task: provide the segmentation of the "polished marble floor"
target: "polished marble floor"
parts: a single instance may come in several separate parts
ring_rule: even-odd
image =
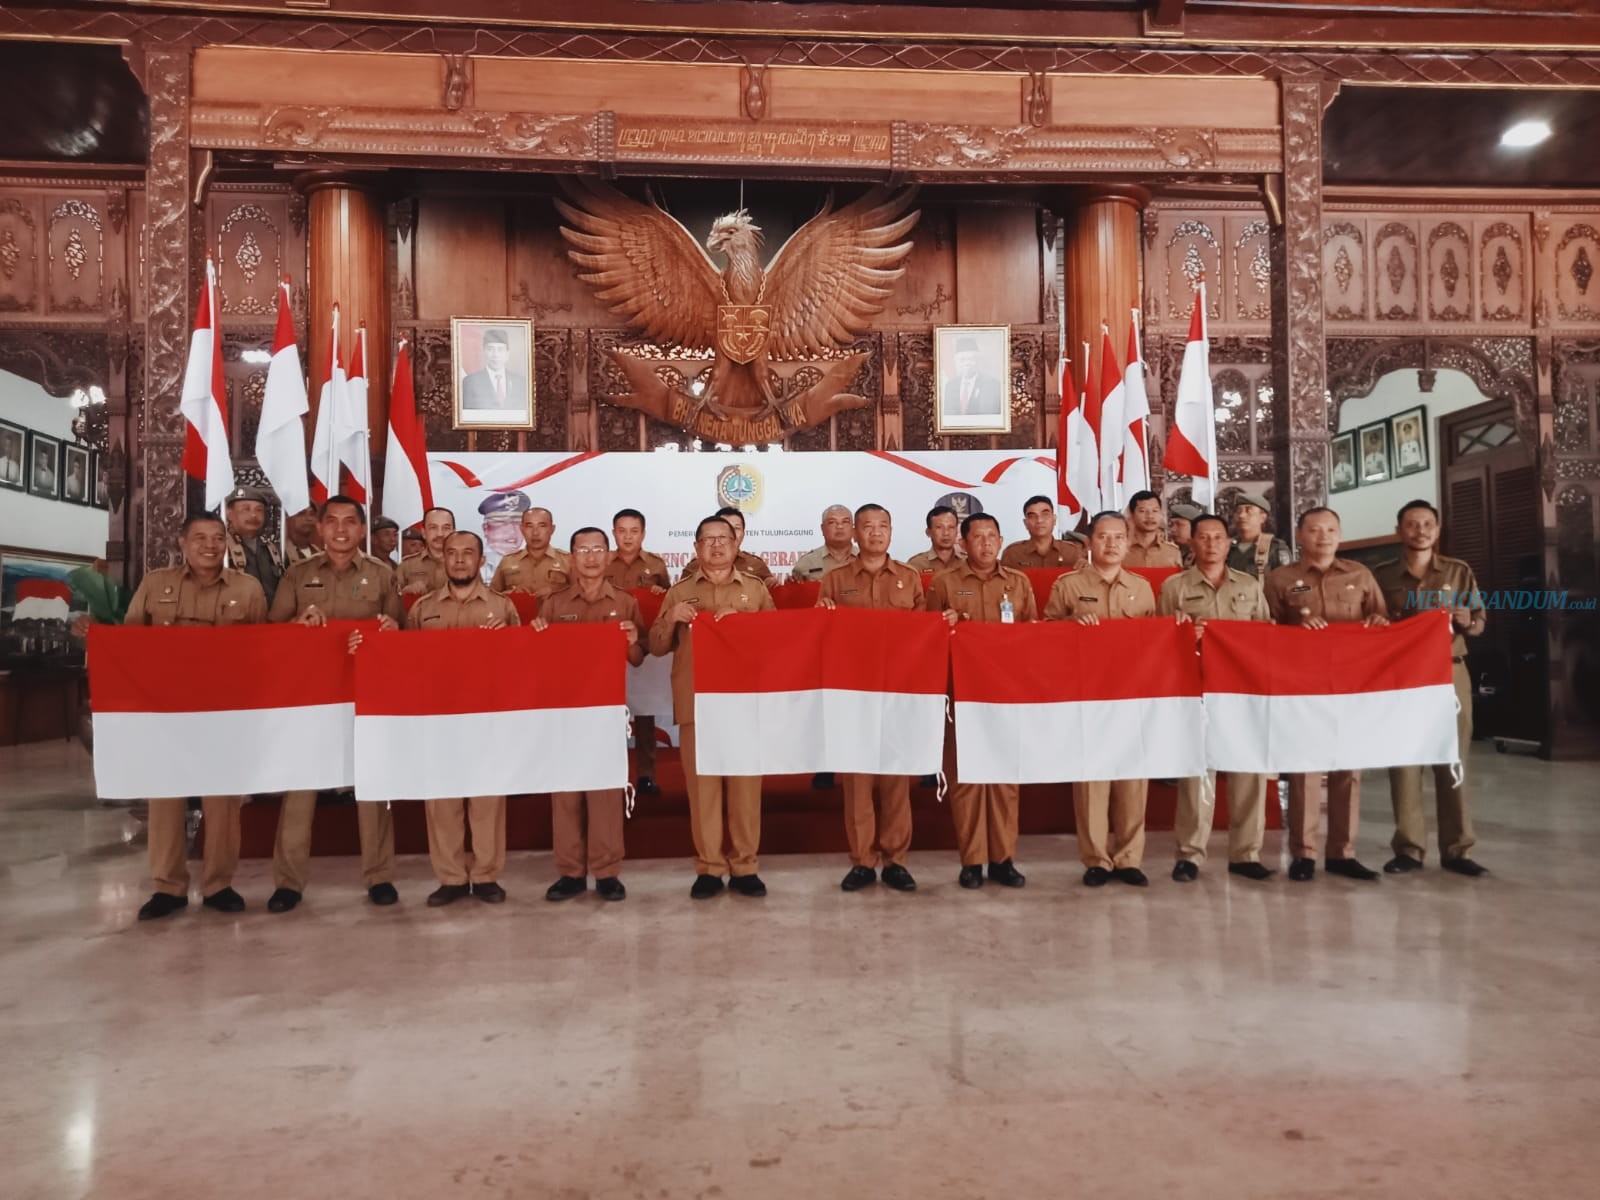
[[[136,819],[95,803],[82,750],[66,743],[0,752],[0,1198],[513,1197],[523,1198],[998,1197],[1570,1197],[1600,1194],[1600,887],[1600,768],[1473,751],[1480,858],[1495,873],[1476,882],[1432,870],[1370,886],[1320,876],[1312,886],[1230,880],[1212,859],[1197,886],[1169,883],[1170,834],[1151,836],[1152,888],[1082,889],[1071,838],[1024,838],[1025,891],[960,892],[952,855],[912,853],[917,895],[839,892],[845,863],[821,856],[768,859],[769,898],[690,902],[687,863],[630,863],[626,904],[543,902],[549,856],[512,855],[506,905],[426,910],[427,861],[402,859],[401,907],[376,911],[356,888],[354,860],[320,858],[306,904],[288,916],[266,914],[267,864],[247,862],[237,883],[252,907],[236,918],[198,909],[156,924],[133,921],[147,890]],[[1369,776],[1360,850],[1373,866],[1387,858],[1387,782]]]

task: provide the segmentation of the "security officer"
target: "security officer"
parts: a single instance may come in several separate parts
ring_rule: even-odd
[[[898,891],[914,891],[916,884],[905,864],[911,838],[910,778],[903,776],[844,773],[843,778],[845,821],[852,865],[840,887],[850,893],[877,881],[876,869],[881,862],[883,883]],[[824,608],[851,607],[920,610],[925,605],[921,573],[888,557],[893,531],[889,512],[880,505],[868,503],[854,513],[854,540],[860,549],[857,557],[823,577],[817,605]],[[878,796],[879,812],[874,812],[874,791]]]
[[[960,527],[967,555],[961,563],[936,574],[926,602],[929,610],[942,613],[953,627],[963,620],[1028,622],[1037,619],[1037,607],[1030,582],[1024,574],[998,563],[1002,540],[997,520],[991,514],[969,514]],[[974,889],[984,886],[984,862],[988,862],[988,878],[1006,887],[1024,887],[1026,878],[1014,865],[1020,789],[1016,784],[965,784],[958,781],[950,784],[950,805],[962,865],[958,881],[963,888]]]
[[[400,544],[400,561],[424,556],[426,552],[426,544],[423,534],[418,529],[409,529],[402,532]]]
[[[471,894],[488,903],[502,903],[507,895],[497,880],[505,862],[505,795],[426,800],[425,804],[430,860],[440,885],[426,900],[429,907],[441,907]],[[414,630],[469,628],[500,629],[520,623],[512,601],[482,584],[483,544],[478,534],[463,531],[450,533],[443,540],[446,585],[423,596],[408,613],[406,628]],[[470,822],[473,848],[470,856],[465,849],[466,823]]]
[[[1268,573],[1263,586],[1274,621],[1318,630],[1332,623],[1388,624],[1386,600],[1371,572],[1358,562],[1337,557],[1342,527],[1337,513],[1323,506],[1302,513],[1296,534],[1302,558]],[[1349,770],[1327,771],[1327,838],[1325,868],[1328,872],[1363,881],[1375,881],[1380,877],[1353,856],[1359,821],[1359,772]],[[1316,837],[1321,807],[1321,773],[1289,774],[1289,838],[1292,859],[1288,874],[1291,881],[1311,881],[1315,872]]]
[[[1453,680],[1458,704],[1458,735],[1461,777],[1455,776],[1450,765],[1433,765],[1440,860],[1442,868],[1468,876],[1482,875],[1488,870],[1466,855],[1475,842],[1463,776],[1472,733],[1472,691],[1466,663],[1466,637],[1481,636],[1486,626],[1486,613],[1474,573],[1467,562],[1437,553],[1441,529],[1437,508],[1420,498],[1401,507],[1397,519],[1397,533],[1403,546],[1402,556],[1379,565],[1373,570],[1392,620],[1405,620],[1431,608],[1448,606],[1452,615]],[[1386,873],[1399,874],[1421,869],[1425,857],[1426,825],[1422,804],[1423,766],[1391,767],[1389,774],[1396,829],[1392,842],[1394,857],[1383,867]]]
[[[1168,526],[1170,541],[1179,548],[1184,566],[1188,567],[1193,565],[1192,532],[1193,524],[1204,514],[1204,510],[1193,504],[1180,502],[1170,506]]]
[[[225,504],[229,538],[228,561],[230,566],[251,576],[260,584],[269,605],[284,569],[282,554],[272,539],[261,537],[270,501],[266,493],[254,487],[240,486],[228,495]]]
[[[622,901],[627,893],[618,876],[624,853],[624,796],[621,787],[581,792],[557,792],[552,795],[553,850],[559,877],[546,892],[546,900],[559,901],[579,895],[587,889],[587,875],[594,874],[597,893],[607,901]],[[642,615],[637,600],[626,591],[616,588],[604,577],[612,551],[604,531],[587,526],[573,533],[569,543],[574,582],[545,596],[532,626],[541,633],[552,625],[592,621],[608,621],[618,624],[627,638],[627,657],[631,666],[639,666],[645,653],[641,640]]]
[[[1189,519],[1195,564],[1164,581],[1156,604],[1160,616],[1180,614],[1193,621],[1202,636],[1207,620],[1271,621],[1262,585],[1251,575],[1226,566],[1230,542],[1226,522],[1214,515],[1201,514]],[[1265,778],[1258,774],[1228,772],[1229,836],[1229,873],[1262,881],[1275,873],[1260,862],[1265,826]],[[1213,825],[1216,772],[1208,772],[1202,776],[1179,779],[1175,834],[1177,859],[1172,874],[1173,881],[1190,882],[1197,878]]]
[[[318,509],[313,505],[308,505],[305,509],[286,517],[285,528],[288,544],[285,550],[285,558],[291,562],[311,557],[320,551],[318,528],[319,522]]]
[[[1264,581],[1268,572],[1289,564],[1292,560],[1290,548],[1284,541],[1267,533],[1266,528],[1270,510],[1265,497],[1252,493],[1244,493],[1234,503],[1233,518],[1236,535],[1231,547],[1228,564],[1231,568],[1249,573]]]
[[[780,581],[763,559],[742,549],[745,533],[745,521],[743,513],[736,507],[728,506],[718,510],[714,515],[723,520],[733,529],[736,539],[735,555],[732,566],[742,574],[756,578],[768,588],[776,586]],[[681,583],[700,571],[702,564],[698,556],[691,560],[680,577]]]
[[[648,590],[655,594],[664,594],[671,584],[667,566],[662,558],[642,548],[647,524],[644,514],[637,509],[625,508],[614,514],[612,532],[616,547],[605,570],[605,580],[618,590]],[[660,789],[655,778],[657,756],[655,720],[653,714],[635,714],[633,718],[635,763],[639,772],[634,784],[638,793],[648,795],[659,794]]]
[[[790,579],[795,582],[817,582],[830,572],[851,562],[854,556],[852,513],[846,505],[834,504],[828,506],[822,513],[820,526],[824,541],[822,546],[807,552],[798,559],[791,570]]]
[[[925,530],[930,542],[930,548],[915,555],[905,564],[917,572],[936,574],[960,563],[965,556],[960,547],[960,521],[954,509],[947,505],[939,505],[929,510],[926,517]]]
[[[372,522],[372,531],[371,554],[385,564],[394,565],[398,559],[397,553],[400,541],[400,532],[397,522],[388,517],[380,516]]]
[[[421,555],[403,559],[396,573],[396,584],[401,594],[425,595],[445,587],[447,582],[444,554],[445,541],[455,532],[454,514],[448,508],[434,507],[426,511],[422,521],[425,552]]]
[[[1075,781],[1072,786],[1076,828],[1085,886],[1100,887],[1112,879],[1141,888],[1149,884],[1141,868],[1144,845],[1148,779],[1118,780]],[[1147,580],[1123,568],[1129,549],[1128,521],[1117,511],[1099,513],[1090,525],[1090,561],[1086,567],[1056,579],[1044,610],[1044,620],[1073,620],[1093,626],[1104,620],[1154,616],[1156,611],[1155,596]]]
[[[1000,561],[1002,565],[1018,570],[1056,568],[1076,569],[1082,561],[1083,551],[1081,544],[1075,540],[1057,539],[1055,535],[1055,511],[1050,498],[1037,494],[1025,503],[1024,522],[1029,535],[1028,539],[1012,543],[1005,548]]]
[[[524,515],[533,507],[530,498],[521,491],[491,493],[478,504],[478,511],[482,518],[482,528],[486,551],[500,559],[524,548],[525,538],[520,528]]]
[[[761,776],[705,776],[697,770],[694,713],[692,624],[699,613],[751,612],[771,610],[775,607],[769,592],[759,579],[734,565],[738,536],[730,520],[720,515],[701,520],[695,534],[696,560],[683,579],[667,592],[649,635],[649,652],[657,657],[673,654],[671,673],[675,720],[679,723],[681,755],[690,804],[692,831],[696,852],[696,878],[690,893],[694,899],[708,899],[723,890],[722,872],[730,873],[730,888],[746,896],[765,896],[766,887],[757,874],[761,810]],[[724,803],[728,838],[732,846],[732,855],[724,855]]]
[[[519,592],[542,595],[565,586],[570,582],[571,562],[565,553],[550,546],[555,529],[552,514],[546,508],[532,507],[521,516],[521,526],[524,548],[501,559],[490,583],[491,589],[500,592]]]
[[[149,570],[132,596],[123,624],[152,626],[233,625],[264,622],[267,618],[266,598],[259,583],[247,574],[223,566],[226,532],[224,524],[213,514],[198,514],[185,520],[179,541],[185,565]],[[189,877],[186,850],[186,798],[153,798],[148,801],[148,854],[156,891],[137,913],[140,920],[159,919],[187,906]],[[242,912],[246,903],[230,885],[240,851],[240,796],[208,796],[203,798],[204,833],[202,892],[204,906],[226,913]]]
[[[295,563],[284,574],[270,608],[270,621],[322,626],[331,620],[378,619],[383,631],[398,629],[404,613],[391,568],[378,557],[362,552],[366,534],[364,506],[346,496],[336,495],[322,504],[319,531],[325,549],[315,557]],[[281,803],[274,849],[274,890],[267,907],[273,913],[290,912],[301,901],[309,875],[316,792],[312,789],[286,792]],[[389,906],[399,899],[394,883],[394,840],[392,814],[388,804],[358,802],[356,806],[362,858],[362,883],[374,905]]]
[[[1162,530],[1163,516],[1161,501],[1155,493],[1145,490],[1134,493],[1127,506],[1129,517],[1125,557],[1120,564],[1127,567],[1180,569],[1183,565],[1181,551],[1166,538]]]

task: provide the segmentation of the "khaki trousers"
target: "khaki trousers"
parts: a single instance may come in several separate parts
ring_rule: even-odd
[[[949,788],[949,802],[962,866],[979,866],[985,863],[1000,863],[1014,858],[1017,837],[1020,789],[1018,785],[952,783]]]
[[[622,789],[605,789],[582,792],[559,792],[552,795],[553,848],[556,867],[561,876],[581,878],[591,874],[597,879],[616,877],[624,856],[624,794]]]
[[[911,839],[910,781],[909,777],[846,773],[842,777],[845,823],[852,865],[876,869],[880,862],[904,866]],[[874,794],[878,797],[878,807],[875,812]]]
[[[1327,836],[1325,858],[1334,859],[1354,857],[1355,839],[1359,824],[1359,771],[1332,771],[1327,773]],[[1315,859],[1317,855],[1317,840],[1323,792],[1322,776],[1318,774],[1290,774],[1288,809],[1289,841],[1291,857]]]
[[[1085,867],[1099,867],[1107,869],[1138,868],[1142,862],[1145,838],[1145,819],[1148,779],[1108,781],[1077,781],[1072,786],[1075,820],[1081,861]]]
[[[1229,772],[1227,778],[1229,797],[1229,863],[1259,862],[1265,833],[1265,777],[1261,775]],[[1208,772],[1205,776],[1180,779],[1177,784],[1178,797],[1175,821],[1176,856],[1179,861],[1202,862],[1206,857],[1208,840],[1213,828],[1216,784],[1216,772]]]
[[[275,838],[273,867],[275,886],[303,893],[309,880],[313,825],[316,805],[316,791],[291,791],[283,795]],[[393,881],[395,860],[393,821],[389,805],[378,802],[358,802],[356,806],[361,854],[361,883],[366,888]]]
[[[1389,774],[1396,828],[1391,844],[1395,854],[1409,857],[1419,862],[1424,861],[1427,831],[1422,798],[1424,774],[1431,769],[1434,779],[1439,853],[1442,861],[1449,862],[1464,857],[1475,843],[1464,779],[1465,762],[1472,733],[1472,701],[1470,679],[1465,663],[1455,663],[1454,684],[1459,705],[1458,722],[1459,751],[1462,761],[1463,781],[1459,786],[1453,780],[1451,767],[1447,765],[1394,767]]]
[[[468,883],[495,882],[504,868],[506,851],[505,795],[425,800],[430,862],[441,884],[456,886]],[[465,843],[467,824],[471,822],[472,850],[468,853]]]
[[[690,804],[691,826],[696,853],[695,868],[697,875],[720,875],[745,876],[757,874],[761,816],[761,776],[702,776],[695,769],[695,727],[691,724],[680,725],[680,748]],[[726,812],[726,832],[733,853],[724,853],[724,808]]]
[[[155,891],[174,896],[187,896],[189,883],[186,829],[187,802],[185,798],[161,798],[148,800],[148,853]],[[210,896],[230,886],[240,854],[240,816],[242,798],[238,796],[207,796],[202,799],[204,841],[201,896]]]

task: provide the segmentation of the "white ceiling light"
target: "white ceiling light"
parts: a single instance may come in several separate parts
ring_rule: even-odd
[[[1549,123],[1543,120],[1525,120],[1512,125],[1505,130],[1500,140],[1500,146],[1510,148],[1527,148],[1540,144],[1550,137],[1552,132]]]

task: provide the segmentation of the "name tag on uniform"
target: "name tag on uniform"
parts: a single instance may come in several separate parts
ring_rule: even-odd
[[[426,615],[420,619],[420,624],[437,623],[440,619],[439,615]]]
[[[860,589],[850,588],[843,588],[839,589],[839,596],[859,595]]]
[[[578,615],[574,613],[567,614],[561,614],[555,619],[565,622],[576,622],[578,619]]]
[[[1310,586],[1298,580],[1289,590],[1289,594],[1299,594],[1311,592]]]
[[[958,589],[955,593],[955,595],[963,597],[969,597],[975,595],[974,591],[970,589]]]
[[[1189,601],[1203,602],[1207,598],[1205,593],[1187,593],[1182,596],[1182,600]]]
[[[303,586],[308,590],[317,589],[319,590],[324,588],[324,585],[320,579],[315,578],[306,582]]]
[[[1078,596],[1074,598],[1077,603],[1084,604],[1095,604],[1099,602],[1099,597],[1090,595]]]

